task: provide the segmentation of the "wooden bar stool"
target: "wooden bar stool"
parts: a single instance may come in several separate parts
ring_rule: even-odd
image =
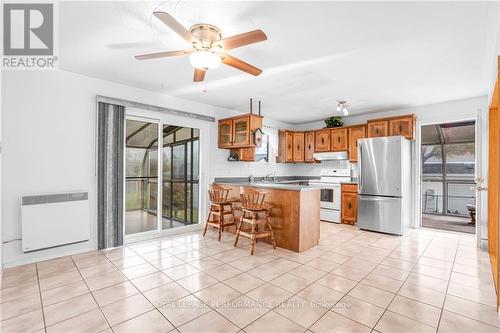
[[[221,241],[221,235],[224,230],[224,227],[235,225],[235,220],[233,208],[233,202],[227,199],[230,189],[224,188],[218,185],[213,184],[211,188],[208,190],[210,201],[210,206],[206,224],[204,229],[203,236],[205,236],[209,225],[218,229],[218,240]],[[232,220],[225,220],[224,215],[232,215]],[[226,209],[227,206],[230,209]],[[213,217],[213,220],[210,218]]]
[[[276,249],[276,244],[272,228],[269,217],[270,209],[269,205],[264,203],[265,197],[268,193],[242,187],[240,191],[241,208],[242,212],[239,225],[236,232],[236,237],[234,245],[236,247],[240,235],[250,239],[251,244],[250,247],[250,252],[253,256],[257,239],[267,237],[271,237],[273,248]],[[244,223],[252,225],[250,226],[252,227],[243,229],[243,225]],[[263,224],[262,228],[258,227],[259,222]],[[268,230],[265,230],[267,226]]]

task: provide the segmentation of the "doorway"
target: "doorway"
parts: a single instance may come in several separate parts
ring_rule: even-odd
[[[124,228],[126,237],[144,236],[199,223],[199,129],[163,123],[161,121],[128,116],[126,120],[125,141],[125,201]]]
[[[422,227],[444,230],[461,232],[474,234],[476,229],[475,220],[476,206],[475,177],[476,169],[475,136],[475,121],[463,121],[459,122],[425,125],[421,127],[421,207]]]

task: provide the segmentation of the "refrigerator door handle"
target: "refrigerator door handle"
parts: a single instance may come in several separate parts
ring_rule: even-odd
[[[362,171],[361,173],[362,167],[362,143],[361,145],[358,141],[358,193],[362,193]]]
[[[368,201],[383,201],[389,199],[399,199],[399,197],[386,197],[374,196],[370,196],[362,195],[362,199]]]

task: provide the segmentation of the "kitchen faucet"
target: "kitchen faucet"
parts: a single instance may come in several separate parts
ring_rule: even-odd
[[[264,177],[264,181],[268,181],[273,180],[271,181],[276,181],[276,171],[273,171],[273,172],[269,174]]]

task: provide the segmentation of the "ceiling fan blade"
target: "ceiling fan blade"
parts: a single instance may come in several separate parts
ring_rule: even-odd
[[[239,59],[234,57],[227,54],[221,54],[222,58],[222,63],[223,63],[230,66],[250,74],[257,76],[261,74],[262,70]]]
[[[248,32],[228,37],[221,40],[224,50],[228,50],[255,43],[267,40],[266,34],[261,30],[254,30]]]
[[[138,60],[143,60],[159,58],[169,57],[186,55],[191,53],[194,51],[192,50],[178,50],[176,51],[168,51],[155,53],[139,55],[138,55],[134,57]]]
[[[195,82],[200,82],[204,80],[205,75],[206,71],[201,69],[195,68],[193,80]]]
[[[189,30],[188,30],[183,26],[174,18],[169,14],[165,12],[159,11],[158,11],[153,13],[153,14],[165,24],[178,34],[184,39],[190,43],[196,43],[200,41],[194,37]]]

